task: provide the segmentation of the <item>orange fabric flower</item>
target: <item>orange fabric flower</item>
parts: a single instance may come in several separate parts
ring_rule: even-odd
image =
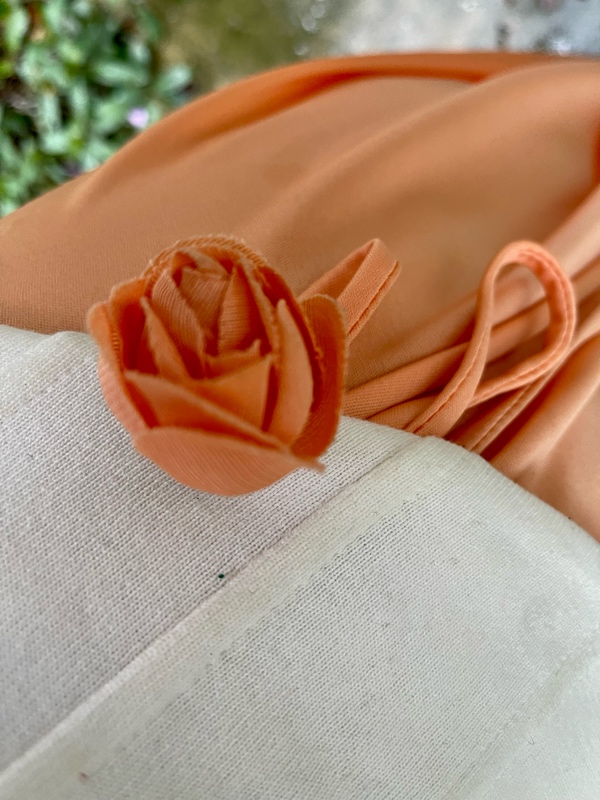
[[[341,309],[333,298],[318,294],[299,303],[280,275],[244,244],[234,239],[214,236],[183,240],[154,258],[140,278],[113,287],[108,301],[94,306],[88,314],[88,327],[100,347],[99,377],[108,406],[131,435],[136,448],[179,481],[194,488],[224,495],[236,495],[264,488],[298,467],[323,468],[316,459],[329,446],[335,435],[339,419],[344,381],[346,338]]]

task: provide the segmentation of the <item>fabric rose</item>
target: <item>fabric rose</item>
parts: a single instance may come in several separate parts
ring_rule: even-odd
[[[319,294],[298,302],[280,275],[242,242],[224,237],[201,237],[178,242],[153,259],[140,278],[113,287],[108,300],[93,307],[88,314],[88,327],[100,348],[99,378],[107,404],[131,435],[135,448],[179,481],[194,488],[224,495],[238,495],[263,488],[299,467],[323,469],[317,459],[332,442],[338,425],[343,392],[346,343],[344,323],[339,305],[330,297]]]

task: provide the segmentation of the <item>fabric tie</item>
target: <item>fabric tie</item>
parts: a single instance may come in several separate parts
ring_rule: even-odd
[[[480,283],[473,315],[468,328],[472,331],[467,341],[459,341],[368,382],[347,390],[344,397],[343,413],[423,435],[448,438],[480,454],[490,443],[525,407],[550,379],[568,355],[573,339],[576,322],[576,300],[572,284],[555,258],[541,245],[527,241],[517,241],[505,246],[491,262]],[[353,253],[324,275],[304,293],[303,298],[316,294],[327,294],[337,299],[344,310],[349,342],[356,339],[400,274],[400,265],[381,241],[375,239]],[[525,267],[537,277],[544,292],[544,299],[501,322],[494,323],[495,301],[504,271],[515,264]],[[485,378],[485,369],[543,331],[544,314],[550,315],[541,350],[520,360],[500,375]]]

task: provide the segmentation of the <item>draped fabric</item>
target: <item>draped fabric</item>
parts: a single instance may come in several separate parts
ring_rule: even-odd
[[[590,60],[516,54],[414,54],[333,59],[284,68],[243,81],[189,104],[135,138],[102,167],[50,193],[0,221],[0,322],[43,332],[83,328],[87,308],[106,297],[112,284],[138,276],[152,256],[179,239],[206,234],[236,235],[260,252],[300,295],[328,280],[335,295],[336,267],[374,239],[384,247],[399,269],[364,319],[356,314],[348,365],[345,413],[425,435],[443,436],[482,455],[498,469],[600,538],[600,193],[597,188],[600,117],[600,63]],[[381,286],[374,272],[362,302],[366,306]]]

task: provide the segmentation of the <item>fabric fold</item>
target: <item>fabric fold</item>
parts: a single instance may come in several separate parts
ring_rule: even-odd
[[[507,475],[600,535],[600,444],[595,430],[600,413],[596,310],[600,301],[600,203],[598,147],[600,132],[600,63],[589,58],[503,53],[416,53],[336,58],[294,65],[250,78],[200,98],[138,135],[102,167],[78,178],[0,220],[0,321],[38,330],[82,329],[87,308],[108,295],[111,286],[133,279],[151,258],[177,241],[215,232],[239,238],[273,265],[297,297],[318,284],[328,270],[378,240],[390,253],[379,260],[380,245],[371,245],[348,269],[346,312],[351,344],[347,359],[345,412],[385,424],[442,434],[482,454]],[[525,240],[545,248],[570,280],[576,303],[576,326],[565,359],[520,386],[498,382],[548,347],[545,337],[553,324],[546,290],[530,269],[509,265],[496,280],[485,359],[449,403],[427,420],[429,410],[470,357],[479,293],[485,269],[505,246]],[[185,273],[188,254],[180,254],[181,297],[194,297],[200,326],[212,328],[214,308],[221,305],[227,271],[208,261],[200,284]],[[155,369],[143,333],[143,315],[129,311],[124,324],[135,331],[122,355],[128,367],[142,355],[146,372]],[[203,367],[209,377],[247,361],[242,349],[216,365],[217,344],[208,337]],[[358,317],[361,279],[372,272],[382,295]],[[257,305],[274,353],[279,329],[271,312]],[[319,395],[320,372],[314,360],[312,379]],[[125,397],[122,412],[133,426],[135,421]],[[341,284],[329,288],[338,297]]]

